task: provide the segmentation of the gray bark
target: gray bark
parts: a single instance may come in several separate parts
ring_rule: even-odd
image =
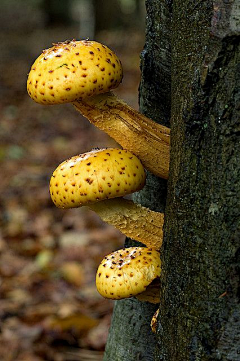
[[[142,78],[140,88],[140,111],[149,117],[162,124],[169,126],[171,93],[170,92],[170,67],[169,28],[170,24],[169,19],[169,8],[167,3],[156,1],[146,1],[147,10],[148,14],[146,26],[146,40],[145,47],[141,56],[141,62]],[[110,330],[104,358],[105,361],[123,361],[154,360],[156,347],[157,343],[155,334],[152,333],[150,326],[151,319],[158,306],[145,302],[141,302],[134,298],[118,301],[116,300]],[[144,190],[134,195],[134,200],[154,210],[163,212],[165,208],[166,196],[166,181],[158,178],[149,173],[147,177],[147,183]],[[125,246],[136,245],[137,243],[128,239]],[[160,24],[159,19],[164,19]],[[168,38],[162,35],[167,34]]]
[[[172,29],[172,105],[171,138],[171,167],[168,185],[168,202],[166,213],[165,237],[162,254],[163,268],[158,334],[159,350],[157,359],[166,361],[229,360],[234,361],[240,359],[240,313],[239,294],[240,246],[239,240],[240,168],[240,118],[239,109],[240,87],[240,59],[239,34],[240,7],[239,1],[203,1],[197,2],[176,0],[174,3]]]
[[[239,39],[240,7],[239,0],[194,1],[186,0],[175,0],[172,7],[172,1],[156,0],[147,0],[147,28],[146,43],[142,56],[142,79],[140,89],[140,111],[157,121],[162,120],[166,126],[171,114],[171,159],[164,242],[161,254],[163,265],[160,296],[161,304],[156,338],[150,331],[149,322],[156,307],[133,299],[117,302],[115,308],[104,360],[120,361],[125,360],[198,361],[211,361],[215,360],[230,361],[239,360],[240,354],[240,289],[239,285],[240,263],[239,231],[240,163],[240,144],[239,137],[240,121],[239,106],[240,90]],[[165,205],[166,183],[149,174],[146,189],[135,196],[135,200],[155,210],[163,211]]]

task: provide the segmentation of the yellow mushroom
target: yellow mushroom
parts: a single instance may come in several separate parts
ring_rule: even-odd
[[[159,287],[155,288],[155,292],[150,292],[150,297],[146,297],[148,290],[155,281],[159,286],[159,279],[161,271],[161,266],[160,255],[158,251],[149,248],[139,247],[131,247],[129,248],[121,249],[110,254],[103,259],[98,268],[96,275],[96,286],[98,291],[103,297],[118,300],[135,296],[141,300],[153,303],[159,303]]]
[[[122,197],[137,191],[144,187],[146,178],[145,171],[139,159],[133,154],[127,150],[108,148],[110,149],[96,149],[84,154],[73,157],[60,164],[53,173],[50,182],[50,191],[51,197],[55,205],[60,208],[71,208],[83,206],[87,206],[97,213],[104,221],[113,225],[126,235],[145,244],[149,247],[153,247],[157,249],[161,247],[163,235],[163,225],[164,217],[162,213],[155,212]]]
[[[34,63],[29,74],[27,84],[27,89],[30,96],[37,102],[41,104],[57,104],[73,102],[74,100],[89,97],[95,94],[104,93],[118,86],[122,79],[122,68],[119,60],[116,55],[105,46],[99,43],[90,41],[76,41],[74,40],[55,44],[51,49],[44,50]]]
[[[121,63],[116,54],[107,47],[97,42],[85,40],[81,41],[72,40],[55,44],[49,49],[43,51],[33,64],[29,73],[27,83],[27,89],[31,98],[41,104],[56,104],[72,102],[77,109],[96,126],[106,132],[124,148],[129,150],[139,157],[146,169],[163,178],[167,179],[169,170],[169,156],[170,132],[169,128],[159,125],[133,109],[109,91],[115,88],[121,83],[123,74]]]

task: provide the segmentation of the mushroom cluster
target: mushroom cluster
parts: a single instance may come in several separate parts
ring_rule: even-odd
[[[170,153],[169,149],[170,141],[170,132],[169,128],[159,125],[130,107],[109,91],[115,88],[121,83],[123,74],[121,62],[113,51],[98,42],[86,40],[80,41],[73,40],[53,44],[53,47],[43,51],[33,64],[29,73],[27,83],[27,89],[31,98],[41,104],[57,104],[70,102],[92,123],[107,133],[119,143],[122,147],[131,151],[140,159],[146,169],[163,178],[168,179]]]
[[[123,197],[144,188],[146,177],[144,168],[161,177],[167,179],[169,170],[170,144],[170,132],[169,128],[157,124],[130,107],[123,101],[110,92],[121,83],[123,75],[121,63],[116,54],[107,47],[97,42],[87,40],[79,41],[73,40],[54,44],[50,49],[44,50],[31,67],[27,82],[27,89],[31,98],[41,104],[50,105],[70,102],[92,123],[107,133],[119,143],[124,149],[95,149],[87,153],[70,158],[59,165],[53,173],[50,182],[50,193],[55,206],[62,208],[72,208],[86,206],[93,210],[105,221],[113,225],[129,237],[145,244],[147,248],[137,247],[120,250],[105,257],[98,269],[96,279],[97,289],[104,297],[118,299],[135,296],[141,300],[155,303],[159,302],[158,290],[161,267],[159,252],[162,243],[164,215],[141,206]]]

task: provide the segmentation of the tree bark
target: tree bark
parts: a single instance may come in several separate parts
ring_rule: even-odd
[[[239,109],[240,87],[240,28],[240,10],[239,1],[205,1],[175,0],[173,9],[172,32],[172,107],[171,130],[171,158],[166,215],[165,236],[162,254],[163,268],[158,333],[159,350],[156,359],[163,361],[195,361],[226,360],[236,361],[240,359],[240,294],[239,290],[240,250],[239,238],[240,170],[240,118]]]
[[[140,87],[140,94],[139,99],[141,112],[152,119],[169,127],[171,94],[170,87],[170,26],[171,8],[168,2],[153,0],[148,0],[146,3],[147,10],[146,35],[146,40],[144,49],[141,55],[141,65],[142,77]],[[131,298],[126,300],[116,301],[115,304],[111,326],[105,352],[104,361],[123,361],[154,360],[157,342],[155,334],[152,333],[150,323],[153,315],[158,307],[158,305],[154,305],[147,302],[141,302],[135,298]],[[155,211],[163,212],[165,208],[167,182],[148,173],[146,185],[142,191],[134,195],[134,200],[139,203]],[[130,240],[126,240],[126,246],[138,245],[140,244]]]
[[[156,307],[133,299],[117,302],[115,308],[105,356],[105,360],[211,361],[215,360],[238,361],[240,353],[240,290],[239,283],[240,265],[239,226],[240,168],[240,144],[239,140],[240,118],[239,109],[240,87],[240,56],[239,35],[240,9],[238,0],[193,1],[187,0],[161,1],[147,0],[147,28],[146,43],[142,56],[142,79],[140,89],[140,110],[148,116],[166,125],[171,113],[171,158],[164,242],[161,254],[163,269],[161,280],[160,307],[156,339],[151,332],[149,322]],[[135,200],[155,210],[164,211],[166,183],[149,174],[148,183],[144,190],[135,196]]]

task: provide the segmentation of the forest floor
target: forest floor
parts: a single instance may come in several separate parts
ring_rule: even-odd
[[[49,194],[48,185],[51,174],[58,164],[69,157],[97,147],[116,146],[115,142],[106,135],[89,124],[71,105],[53,106],[42,106],[34,103],[26,94],[26,77],[32,63],[41,50],[50,46],[52,42],[75,38],[75,29],[42,29],[27,35],[12,33],[0,35],[0,160],[0,319],[0,361],[55,361],[102,360],[113,308],[113,301],[103,299],[97,292],[95,286],[95,273],[99,263],[105,255],[123,246],[124,236],[110,226],[106,225],[92,212],[86,209],[59,210],[52,204]],[[139,56],[142,49],[144,40],[140,34],[114,33],[99,34],[98,38],[117,52],[122,61],[125,75],[123,83],[116,92],[129,103],[137,109],[139,77]]]

